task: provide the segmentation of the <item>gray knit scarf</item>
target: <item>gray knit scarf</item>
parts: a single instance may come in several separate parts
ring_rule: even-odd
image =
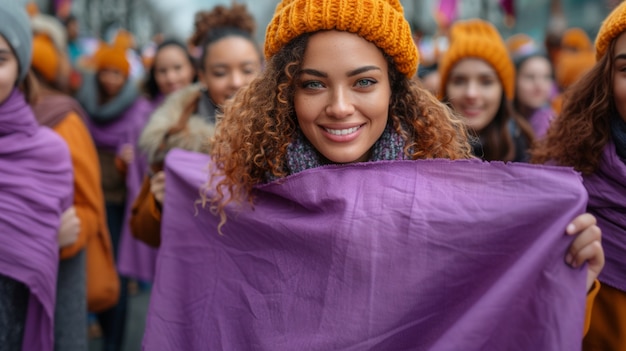
[[[621,159],[626,162],[626,121],[618,115],[614,115],[611,119],[611,133],[613,141],[616,147],[616,152]]]
[[[298,128],[292,141],[287,150],[287,159],[286,170],[289,175],[297,173],[305,170],[322,166],[331,163],[320,154],[306,138]],[[394,129],[389,123],[381,136],[372,148],[371,157],[369,161],[396,160],[408,159],[404,152],[405,141]],[[276,177],[269,175],[267,181],[274,181]]]

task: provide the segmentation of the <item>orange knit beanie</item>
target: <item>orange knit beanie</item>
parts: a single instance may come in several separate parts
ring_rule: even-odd
[[[598,61],[606,52],[612,40],[618,37],[626,28],[626,2],[623,2],[611,12],[603,22],[596,38],[595,47],[596,45],[596,57]]]
[[[126,56],[126,52],[123,48],[111,46],[102,43],[100,47],[94,55],[94,61],[95,69],[99,71],[106,68],[118,70],[124,74],[124,76],[128,76],[130,69],[130,65],[128,60]]]
[[[113,40],[113,46],[125,49],[134,49],[136,45],[135,44],[135,39],[133,35],[128,31],[124,29],[120,29],[116,34]]]
[[[570,28],[564,32],[561,41],[561,47],[569,49],[576,51],[592,51],[593,47],[592,43],[586,32],[580,28],[573,27],[575,28]]]
[[[461,60],[467,58],[475,58],[484,60],[495,70],[503,87],[504,93],[508,99],[513,99],[514,95],[515,73],[515,69],[504,42],[501,37],[498,31],[491,23],[478,19],[472,19],[455,22],[450,29],[450,46],[440,62],[439,69],[441,77],[441,90],[445,91],[450,72],[456,63]]]
[[[33,69],[41,75],[44,79],[50,83],[54,83],[57,78],[57,74],[59,66],[60,60],[59,54],[52,41],[47,35],[38,34],[33,37],[33,44],[32,65]]]
[[[563,90],[570,86],[578,80],[592,68],[596,62],[594,51],[580,51],[578,52],[563,52],[559,54],[558,64],[555,65],[555,79],[559,87]]]
[[[531,37],[523,33],[519,33],[509,37],[505,42],[507,49],[512,57],[527,54],[527,53],[537,51],[536,43],[534,41]]]
[[[397,69],[407,77],[413,77],[417,69],[419,58],[418,51],[412,38],[409,24],[404,17],[403,8],[398,0],[288,0],[284,0],[277,5],[273,18],[266,29],[265,48],[265,55],[268,60],[290,41],[302,34],[325,30],[336,30],[350,32],[358,35],[374,44],[393,59]]]

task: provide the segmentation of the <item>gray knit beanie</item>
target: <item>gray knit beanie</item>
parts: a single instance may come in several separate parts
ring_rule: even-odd
[[[29,18],[24,6],[19,1],[13,0],[0,0],[0,35],[6,40],[13,50],[19,63],[19,81],[21,82],[26,76],[30,68],[32,56],[32,32]]]

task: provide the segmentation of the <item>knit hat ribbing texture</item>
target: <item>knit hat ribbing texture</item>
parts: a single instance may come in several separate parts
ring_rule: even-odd
[[[30,68],[32,52],[32,32],[29,18],[24,5],[14,0],[0,0],[0,34],[12,48],[17,60],[19,64],[19,81],[21,82],[26,76]]]
[[[596,50],[596,59],[600,60],[606,53],[610,43],[622,33],[626,28],[626,2],[623,2],[615,8],[604,20],[597,35],[595,44]]]
[[[503,87],[504,92],[507,98],[511,100],[514,96],[515,76],[515,69],[506,46],[498,31],[491,23],[477,19],[457,21],[450,29],[450,46],[440,63],[440,70],[442,89],[443,91],[448,81],[449,75],[455,64],[462,59],[471,58],[481,59],[487,62],[496,72]]]
[[[412,38],[409,24],[404,17],[403,8],[398,0],[284,0],[277,5],[273,18],[266,29],[265,48],[265,55],[268,60],[289,42],[302,34],[325,30],[336,30],[350,32],[358,35],[374,44],[393,59],[397,69],[407,77],[413,77],[417,69],[419,58],[418,51]]]

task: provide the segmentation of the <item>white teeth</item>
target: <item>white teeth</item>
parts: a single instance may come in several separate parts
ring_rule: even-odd
[[[347,129],[333,129],[325,128],[326,131],[331,134],[336,135],[346,135],[351,134],[357,131],[360,127],[361,126],[356,126],[358,127],[355,127]]]

